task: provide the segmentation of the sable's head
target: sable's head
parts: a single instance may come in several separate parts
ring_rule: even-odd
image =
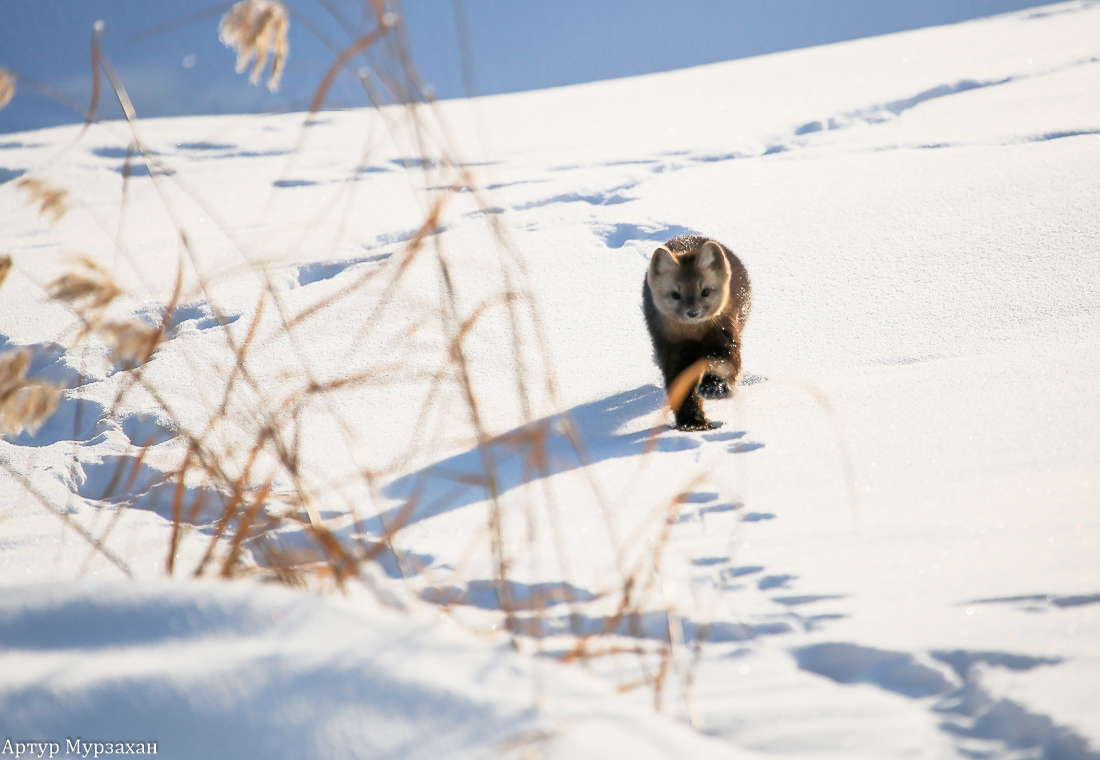
[[[664,246],[658,247],[652,256],[647,276],[647,280],[656,309],[664,317],[690,323],[703,321],[711,318],[720,312],[726,303],[731,275],[729,262],[720,247],[712,241],[707,241],[696,251],[674,253]]]

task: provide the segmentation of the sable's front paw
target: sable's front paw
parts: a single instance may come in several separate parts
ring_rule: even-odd
[[[728,397],[730,392],[727,382],[716,375],[708,373],[704,375],[698,386],[697,391],[701,397],[709,399],[722,399]]]
[[[679,410],[676,415],[676,425],[677,429],[685,431],[695,431],[708,430],[713,427],[706,418],[701,408],[698,404],[685,403],[684,407]]]
[[[710,430],[714,428],[713,424],[704,418],[698,421],[682,422],[677,422],[677,429],[686,432],[694,432]]]

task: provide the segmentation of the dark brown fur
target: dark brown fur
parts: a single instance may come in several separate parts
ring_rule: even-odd
[[[724,246],[701,236],[680,236],[655,251],[643,289],[643,310],[653,345],[655,361],[662,372],[667,390],[671,390],[677,378],[701,359],[707,362],[701,379],[675,411],[676,425],[681,430],[703,430],[711,427],[703,412],[701,398],[723,398],[729,395],[741,372],[741,334],[751,306],[751,289],[747,272],[738,258]],[[651,280],[660,291],[655,295],[651,288]]]

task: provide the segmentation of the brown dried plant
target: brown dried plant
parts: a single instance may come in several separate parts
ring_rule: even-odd
[[[68,212],[68,191],[54,187],[45,181],[34,177],[23,177],[16,181],[16,186],[28,194],[27,204],[38,204],[40,214],[51,216],[52,223],[56,223]]]
[[[10,255],[4,255],[0,256],[0,287],[2,287],[13,265]]]
[[[11,101],[14,96],[16,88],[14,75],[6,69],[0,67],[0,110],[4,107]]]
[[[166,325],[152,326],[138,320],[108,321],[106,317],[107,308],[123,294],[123,290],[103,267],[87,256],[76,256],[70,269],[49,283],[45,288],[50,298],[67,306],[83,323],[77,340],[94,333],[105,343],[113,360],[128,369],[147,362],[164,339]]]
[[[338,588],[358,579],[371,588],[370,567],[385,555],[394,557],[413,594],[441,583],[401,556],[397,545],[427,498],[419,484],[394,510],[378,536],[357,529],[366,506],[342,494],[353,486],[380,503],[381,485],[406,472],[421,442],[384,465],[359,467],[351,482],[326,482],[304,466],[298,421],[306,411],[324,411],[334,445],[355,453],[387,431],[355,428],[343,412],[339,395],[348,388],[397,386],[416,373],[400,361],[369,366],[349,378],[319,379],[308,359],[310,319],[338,302],[369,296],[359,331],[348,338],[369,348],[398,306],[400,292],[421,264],[430,264],[442,287],[439,301],[425,306],[418,323],[438,325],[441,334],[427,393],[410,415],[420,430],[443,407],[464,412],[481,468],[460,485],[483,488],[489,516],[463,555],[486,552],[504,626],[518,646],[541,648],[550,607],[567,605],[572,641],[560,655],[569,661],[632,653],[657,702],[686,645],[670,627],[670,643],[653,644],[637,631],[640,615],[652,611],[675,521],[685,497],[660,505],[627,541],[620,540],[612,509],[595,482],[585,444],[569,415],[540,419],[533,398],[541,397],[556,405],[554,375],[522,255],[513,247],[416,74],[403,28],[384,0],[363,0],[369,29],[348,29],[349,44],[333,51],[333,64],[315,90],[303,128],[304,136],[338,74],[350,71],[385,128],[418,151],[431,192],[418,229],[386,265],[370,269],[314,303],[287,309],[259,266],[252,271],[265,283],[248,326],[229,329],[210,284],[202,278],[190,237],[163,186],[185,187],[170,172],[150,171],[151,186],[168,211],[201,298],[225,328],[219,333],[230,356],[223,375],[202,377],[210,366],[191,366],[198,382],[210,382],[212,399],[198,422],[151,380],[145,366],[163,341],[182,292],[183,263],[160,325],[108,320],[107,313],[124,293],[108,272],[89,257],[76,258],[70,270],[47,285],[48,296],[70,308],[84,323],[79,339],[97,335],[127,372],[107,415],[118,414],[129,392],[137,387],[153,400],[181,443],[175,467],[163,475],[171,495],[172,534],[166,549],[165,572],[232,577],[255,574],[287,584],[313,588]],[[568,592],[546,592],[543,599],[517,600],[511,596],[521,565],[557,566],[563,584],[572,583],[565,533],[552,486],[554,436],[564,437],[575,453],[593,505],[605,518],[615,576],[597,595],[608,614],[599,625],[584,627],[578,604]],[[273,56],[269,87],[274,90],[285,65],[288,11],[275,0],[245,0],[234,5],[221,22],[220,40],[236,48],[238,72],[252,63],[253,84]],[[476,200],[496,239],[485,255],[495,257],[493,292],[471,303],[446,247],[443,213],[460,192]],[[515,431],[502,435],[487,423],[497,398],[476,392],[474,378],[481,369],[469,343],[481,320],[491,317],[502,323],[513,375],[495,379],[523,416]],[[251,355],[263,347],[260,326],[275,310],[279,333],[299,361],[298,375],[275,378],[257,376]],[[22,187],[46,209],[65,209],[65,192],[49,190],[40,180],[25,179]],[[500,449],[520,459],[526,486],[505,492]],[[180,546],[193,535],[206,543],[197,567],[180,567]],[[119,79],[98,47],[95,56],[121,103],[130,103]],[[107,543],[114,520],[100,534],[82,533],[97,551],[118,564]],[[154,161],[138,133],[132,107],[126,110],[135,156]],[[357,184],[368,179],[358,168],[347,180],[345,214],[351,214]],[[189,196],[226,230],[235,226],[188,189]],[[132,465],[111,482],[111,489],[126,490],[138,470]],[[288,531],[306,539],[288,547],[279,537]],[[132,461],[141,461],[150,447],[136,441]],[[347,505],[340,522],[330,522],[334,503]],[[121,237],[113,242],[122,256],[132,256]],[[542,524],[550,527],[549,542],[535,535]],[[360,166],[369,166],[368,136]],[[22,379],[17,362],[5,372]],[[670,609],[669,626],[680,624]],[[324,516],[317,505],[327,498]]]
[[[54,280],[47,286],[47,292],[51,298],[63,302],[85,317],[89,324],[97,323],[104,310],[124,292],[114,280],[111,274],[91,258],[82,255],[75,258],[73,270],[65,273]]]
[[[15,436],[26,430],[33,434],[56,409],[61,389],[56,385],[27,379],[26,374],[30,366],[32,355],[28,349],[20,349],[0,355],[0,436]]]
[[[289,23],[287,11],[284,5],[276,0],[243,0],[233,6],[223,18],[219,28],[219,39],[224,45],[237,49],[236,72],[241,73],[255,59],[250,76],[250,82],[257,85],[270,54],[272,63],[267,85],[272,92],[277,91],[289,50],[288,37]]]
[[[164,330],[135,320],[119,322],[106,322],[98,326],[97,333],[109,347],[113,359],[125,367],[133,367],[144,363],[149,359],[164,339]]]

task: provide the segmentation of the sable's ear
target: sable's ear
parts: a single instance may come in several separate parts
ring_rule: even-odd
[[[650,276],[659,276],[677,266],[677,261],[669,249],[663,246],[656,248],[651,259],[649,270]]]
[[[724,253],[719,245],[713,241],[706,241],[700,249],[697,260],[697,266],[700,268],[707,268],[719,271],[728,269],[728,265]]]

